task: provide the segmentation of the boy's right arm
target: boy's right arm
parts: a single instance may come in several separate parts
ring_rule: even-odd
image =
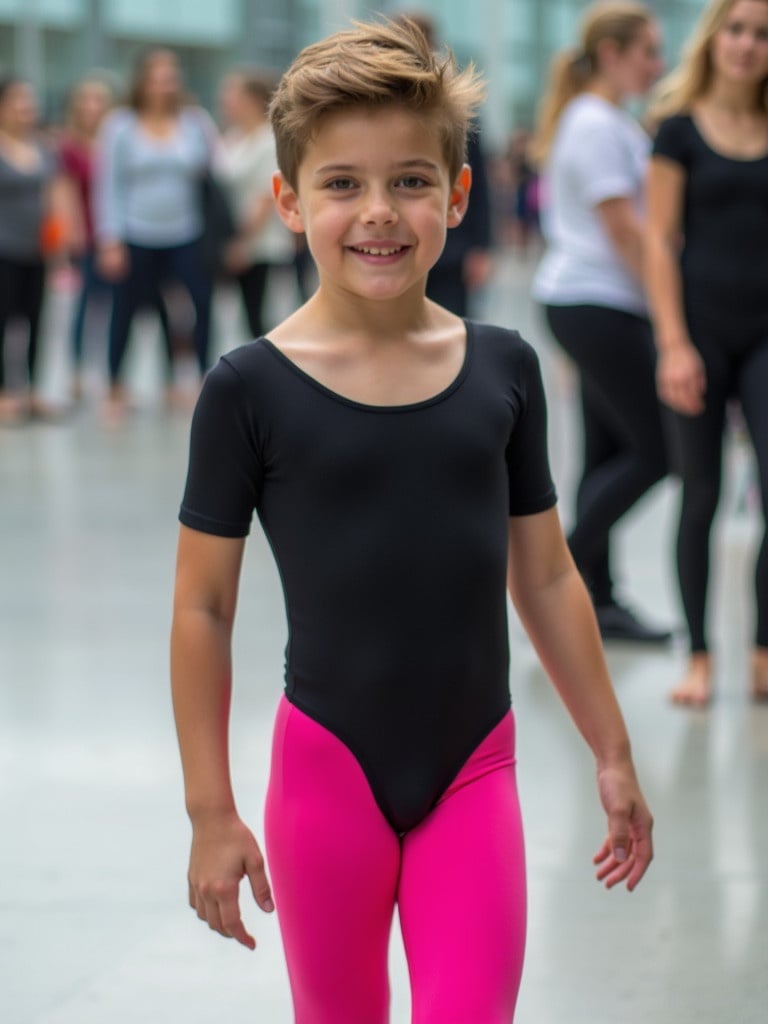
[[[256,943],[243,927],[238,898],[240,880],[247,875],[257,904],[268,913],[273,907],[262,854],[252,834],[238,816],[231,784],[228,744],[228,727],[231,690],[231,638],[244,540],[208,535],[182,526],[179,538],[171,647],[172,699],[181,754],[187,809],[194,829],[189,872],[189,900],[199,917],[215,930],[253,949]]]

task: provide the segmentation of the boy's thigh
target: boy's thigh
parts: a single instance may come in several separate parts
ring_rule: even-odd
[[[267,857],[291,984],[297,1024],[385,1024],[388,1018],[389,990],[387,970],[388,949],[400,861],[399,841],[377,806],[361,768],[346,746],[328,731],[285,702],[278,713],[266,813],[266,841]]]
[[[493,772],[461,788],[435,809],[427,820],[405,839],[399,894],[400,918],[411,978],[414,1024],[508,1024],[513,1018],[522,969],[526,927],[526,888],[523,837],[513,764]]]

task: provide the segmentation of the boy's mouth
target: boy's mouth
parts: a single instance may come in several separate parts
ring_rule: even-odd
[[[396,255],[404,251],[408,247],[403,245],[395,246],[381,246],[362,245],[349,247],[354,251],[365,255],[378,256],[383,256],[383,257]]]

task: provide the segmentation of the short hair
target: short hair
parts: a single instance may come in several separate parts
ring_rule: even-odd
[[[280,171],[292,187],[296,188],[299,166],[307,146],[318,131],[324,116],[350,108],[398,106],[431,121],[441,145],[452,180],[456,178],[465,159],[467,134],[485,92],[483,82],[472,64],[460,71],[451,52],[435,53],[420,28],[410,18],[366,23],[353,22],[352,27],[305,48],[282,76],[269,109]]]

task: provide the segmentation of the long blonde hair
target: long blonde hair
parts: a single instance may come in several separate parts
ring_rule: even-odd
[[[561,52],[555,56],[550,66],[549,81],[539,108],[536,132],[531,145],[531,156],[539,164],[544,162],[550,149],[561,114],[568,103],[576,96],[585,91],[589,83],[599,69],[599,48],[604,41],[612,41],[623,52],[635,41],[640,30],[654,22],[653,13],[645,4],[623,0],[604,0],[588,8],[581,22],[578,46]]]
[[[704,10],[692,34],[684,47],[679,64],[656,85],[648,114],[649,120],[656,124],[665,118],[690,109],[693,103],[707,91],[712,79],[711,43],[714,37],[723,26],[736,0],[713,0]],[[768,115],[768,75],[762,85],[761,106]]]

